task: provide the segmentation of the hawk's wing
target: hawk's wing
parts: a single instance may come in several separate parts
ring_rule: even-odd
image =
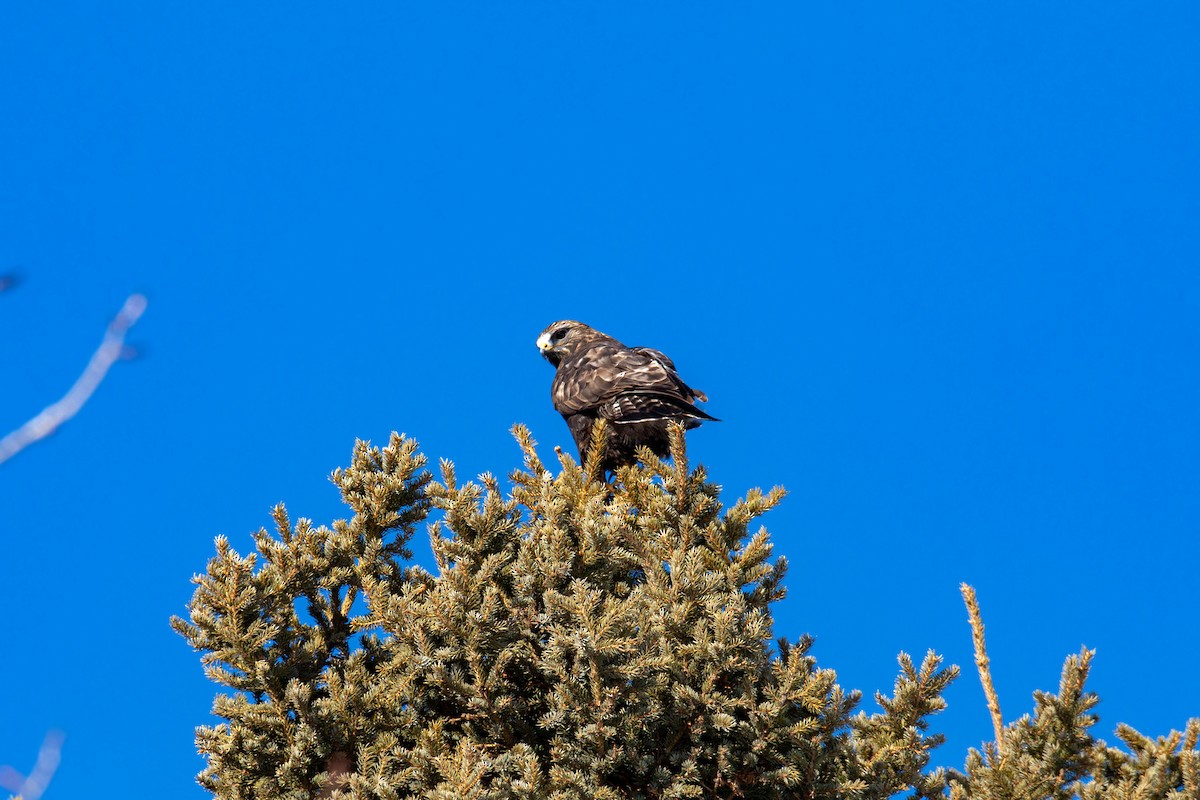
[[[615,342],[597,344],[579,355],[560,364],[553,387],[553,397],[555,408],[565,415],[591,411],[617,422],[629,422],[685,416],[710,417],[691,403],[692,398],[705,399],[702,393],[694,391],[680,379],[671,360],[659,351],[648,348],[628,348]]]
[[[678,375],[676,368],[672,360],[659,350],[645,347],[637,347],[632,350],[647,356],[660,364],[684,397],[698,399],[703,402],[707,402],[708,398],[704,393],[686,385]]]
[[[663,420],[677,420],[692,418],[714,420],[716,419],[678,395],[670,393],[632,390],[622,393],[602,407],[600,416],[619,424]]]

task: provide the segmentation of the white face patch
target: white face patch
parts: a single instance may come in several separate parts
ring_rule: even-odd
[[[542,333],[535,342],[540,351],[546,351],[552,347],[548,333]]]

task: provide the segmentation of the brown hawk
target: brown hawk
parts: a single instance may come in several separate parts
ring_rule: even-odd
[[[542,354],[557,369],[551,389],[553,405],[565,419],[579,450],[581,460],[587,459],[594,424],[597,419],[608,420],[608,443],[600,465],[606,473],[635,462],[637,447],[644,445],[661,458],[669,453],[668,425],[671,421],[680,422],[687,430],[699,426],[701,420],[719,421],[694,405],[696,400],[708,401],[704,393],[688,386],[679,376],[671,359],[658,350],[642,347],[629,348],[613,338],[578,321],[564,320],[552,323],[538,336],[537,345]]]

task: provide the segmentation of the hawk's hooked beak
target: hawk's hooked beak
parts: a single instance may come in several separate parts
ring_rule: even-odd
[[[542,356],[549,362],[557,368],[562,356],[561,352],[555,350],[554,344],[551,340],[549,334],[541,334],[535,342]]]

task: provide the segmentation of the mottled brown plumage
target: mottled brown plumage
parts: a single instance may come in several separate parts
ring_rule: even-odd
[[[699,426],[701,420],[717,420],[694,405],[696,400],[707,401],[707,396],[682,381],[672,360],[658,350],[642,347],[630,348],[613,338],[577,321],[565,320],[552,323],[538,336],[537,345],[544,357],[557,368],[550,392],[553,404],[566,420],[583,460],[588,457],[594,422],[601,418],[609,421],[608,442],[600,465],[605,472],[636,462],[636,448],[645,444],[659,457],[667,456],[669,448],[668,424],[674,420],[689,429]]]

